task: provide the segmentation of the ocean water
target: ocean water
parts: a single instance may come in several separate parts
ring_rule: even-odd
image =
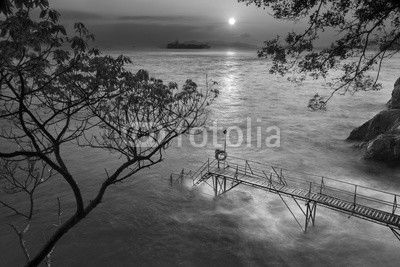
[[[195,170],[209,157],[213,157],[214,147],[212,138],[202,147],[193,147],[185,137],[180,148],[176,143],[169,148],[162,163],[138,174],[122,184],[110,188],[101,204],[91,215],[72,230],[57,244],[52,258],[54,266],[304,266],[398,266],[400,243],[388,228],[319,207],[317,211],[316,225],[304,234],[278,196],[258,190],[239,186],[222,197],[215,199],[207,188],[191,189],[189,183],[170,185],[169,177],[172,172],[178,172],[183,168]],[[236,147],[237,136],[232,136],[232,145],[227,148],[227,154],[281,166],[298,171],[321,175],[393,192],[400,192],[400,168],[393,164],[368,162],[362,159],[359,150],[345,140],[353,128],[360,125],[380,111],[384,109],[400,71],[400,60],[398,56],[387,61],[383,68],[381,77],[383,91],[333,97],[326,112],[311,112],[307,110],[308,99],[317,93],[328,96],[331,89],[323,87],[322,81],[307,81],[300,86],[287,82],[287,79],[268,74],[269,61],[256,58],[256,51],[211,50],[191,51],[151,50],[145,51],[114,51],[108,53],[115,55],[122,53],[131,57],[133,64],[127,67],[134,72],[142,68],[149,70],[150,74],[165,81],[175,81],[181,84],[189,77],[202,87],[207,79],[217,81],[221,94],[211,109],[209,125],[217,121],[220,127],[238,127],[246,131],[248,122],[251,121],[251,142]],[[64,182],[56,180],[38,192],[36,217],[26,241],[33,253],[42,242],[47,231],[52,231],[57,220],[57,196],[61,199],[64,220],[73,210],[72,194]],[[105,176],[105,168],[111,169],[119,163],[119,159],[107,152],[91,151],[68,146],[62,149],[68,165],[82,187],[86,202],[92,198]],[[15,218],[4,208],[0,208],[0,266],[18,266],[23,264],[23,256],[19,249],[18,240],[7,224]],[[268,127],[278,127],[280,131],[280,147],[268,147],[264,144],[257,146],[257,130],[261,129],[264,141]],[[300,211],[291,203],[294,213],[304,222]],[[222,133],[217,141],[222,144]]]

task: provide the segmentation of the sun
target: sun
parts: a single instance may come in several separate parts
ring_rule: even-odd
[[[229,23],[230,25],[234,25],[236,22],[235,17],[234,19],[233,17],[229,19]]]

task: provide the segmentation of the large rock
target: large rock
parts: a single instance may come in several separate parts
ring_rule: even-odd
[[[368,143],[364,157],[366,159],[384,161],[392,161],[400,159],[400,134],[381,134],[375,138],[375,139]]]
[[[353,130],[347,140],[364,141],[370,141],[376,138],[378,135],[386,133],[398,133],[400,125],[400,109],[395,109],[391,110],[384,110],[368,121],[361,126]]]
[[[400,109],[400,78],[398,78],[394,85],[394,88],[392,92],[392,96],[388,103],[388,108],[391,109]]]
[[[360,147],[365,149],[364,159],[383,161],[389,161],[400,160],[400,78],[398,78],[394,85],[394,89],[392,93],[392,99],[388,102],[389,110],[384,110],[368,121],[361,126],[353,130],[347,140],[361,141]]]

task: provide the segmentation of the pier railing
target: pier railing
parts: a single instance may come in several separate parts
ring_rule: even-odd
[[[397,213],[399,205],[396,201],[400,200],[400,195],[393,193],[341,180],[313,174],[304,173],[262,163],[232,156],[228,156],[227,160],[221,161],[210,158],[195,172],[191,176],[194,186],[206,177],[207,173],[216,168],[228,169],[238,174],[253,176],[259,179],[266,179],[275,185],[280,184],[295,188],[304,189],[308,190],[310,196],[315,193],[333,197],[353,203],[354,207],[357,205],[361,205],[382,210],[391,213]]]

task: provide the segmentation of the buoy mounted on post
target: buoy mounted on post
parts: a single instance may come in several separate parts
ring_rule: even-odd
[[[227,154],[226,151],[220,150],[221,149],[216,149],[215,152],[215,159],[217,159],[219,161],[223,161],[227,158]]]
[[[226,134],[227,132],[226,128],[223,132],[224,136],[225,134],[224,150],[216,149],[215,152],[215,159],[219,160],[217,161],[222,161],[226,160],[227,156],[226,147]]]

